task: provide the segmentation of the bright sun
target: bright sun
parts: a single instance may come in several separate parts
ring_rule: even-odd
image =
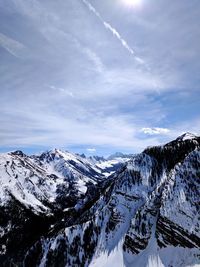
[[[136,7],[140,5],[142,0],[123,0],[127,5],[131,6]]]

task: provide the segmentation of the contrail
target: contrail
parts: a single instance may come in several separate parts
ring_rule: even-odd
[[[21,43],[7,36],[0,32],[0,46],[1,46],[5,49],[11,54],[16,57],[22,57],[23,55],[24,50],[25,52],[26,47]]]
[[[116,29],[114,29],[111,25],[106,22],[103,22],[106,29],[109,29],[113,34],[113,35],[117,37],[117,39],[119,39],[124,47],[132,54],[136,54],[135,53],[130,47],[124,39],[122,39],[122,38],[119,33],[118,33]]]
[[[107,22],[105,21],[104,20],[97,10],[86,0],[82,0],[82,1],[93,14],[103,23],[104,27],[108,30],[119,40],[121,44],[130,54],[134,56],[134,58],[138,63],[143,64],[144,64],[144,62],[141,58],[136,56],[134,51],[128,44],[121,36],[119,32]]]

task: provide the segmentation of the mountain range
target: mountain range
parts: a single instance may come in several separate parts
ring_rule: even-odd
[[[33,266],[78,267],[179,267],[200,266],[200,150],[200,137],[186,133],[165,145],[146,148],[142,153],[126,155],[117,153],[107,158],[95,156],[89,157],[55,149],[36,155],[29,156],[20,151],[5,153],[0,154],[0,266],[18,266],[29,267]]]

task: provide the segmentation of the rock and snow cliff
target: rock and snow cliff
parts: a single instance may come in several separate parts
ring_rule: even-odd
[[[124,266],[129,267],[177,267],[198,266],[200,262],[200,168],[200,138],[188,133],[165,145],[148,148],[140,154],[132,156],[129,161],[125,160],[120,156],[106,160],[101,158],[91,159],[57,150],[46,152],[39,156],[29,157],[20,152],[0,155],[0,196],[1,200],[0,211],[0,261],[3,266],[7,266],[12,262],[18,266],[78,266],[108,267],[112,266],[120,267]],[[106,172],[104,166],[114,163],[115,169],[110,169],[110,175]],[[12,245],[17,235],[21,237],[17,240],[18,250]]]

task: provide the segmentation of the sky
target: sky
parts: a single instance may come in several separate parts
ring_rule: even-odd
[[[0,0],[0,152],[20,149],[28,153],[38,152],[56,147],[78,153],[105,155],[118,151],[126,153],[138,153],[148,146],[163,144],[188,131],[200,135],[200,0],[175,0],[171,1],[161,0],[8,0]]]

